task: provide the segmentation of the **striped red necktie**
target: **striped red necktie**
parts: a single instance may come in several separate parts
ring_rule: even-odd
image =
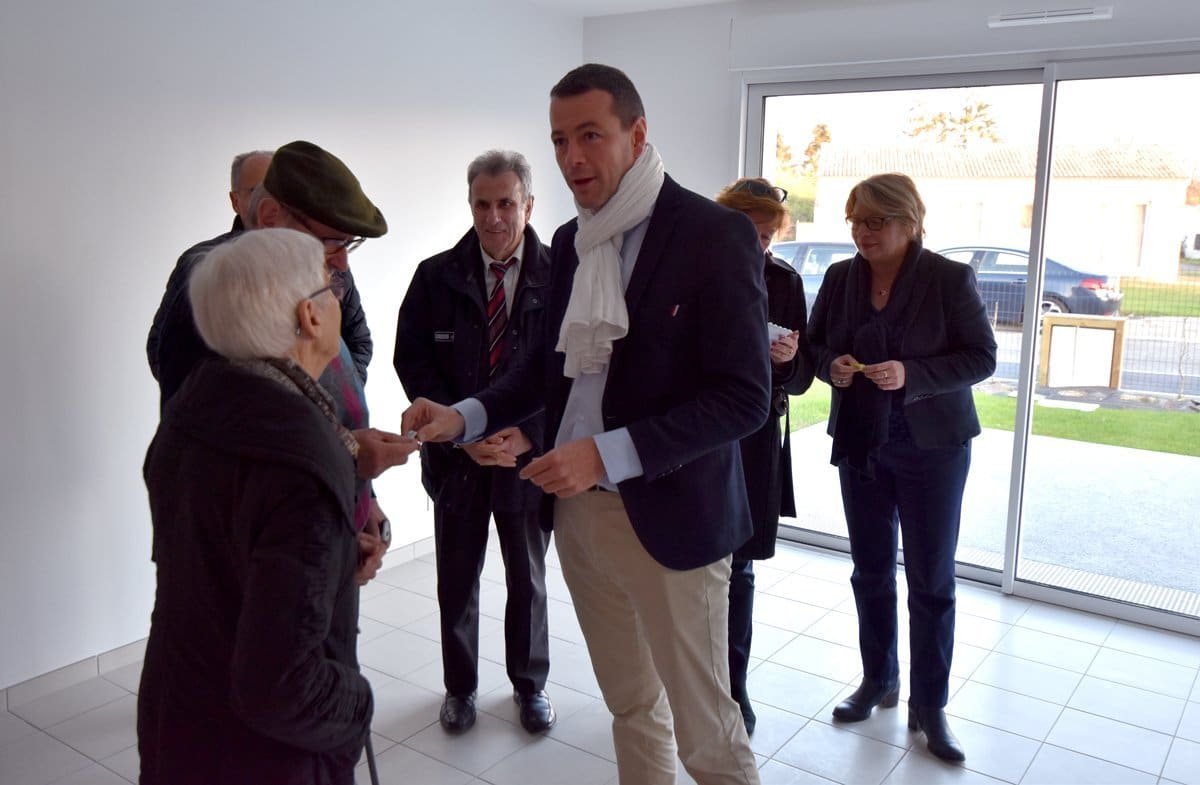
[[[514,257],[505,262],[490,262],[489,267],[494,279],[487,306],[489,359],[489,379],[494,375],[504,351],[504,340],[508,319],[503,281],[507,270],[518,260]]]

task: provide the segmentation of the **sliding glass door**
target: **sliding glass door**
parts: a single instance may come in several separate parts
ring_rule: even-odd
[[[979,78],[972,86],[919,86],[885,82],[832,92],[768,96],[763,101],[763,175],[788,189],[792,222],[776,244],[776,253],[800,271],[810,305],[831,262],[853,256],[856,251],[844,220],[844,204],[850,188],[861,179],[880,172],[899,171],[915,178],[927,207],[925,246],[970,265],[987,248],[1028,248],[1042,85],[1037,74],[1008,74],[1000,84]],[[997,374],[976,389],[989,428],[975,447],[958,557],[964,563],[999,572],[1003,556],[1018,362],[1022,337],[1020,321],[996,311],[993,319],[1001,349]],[[829,463],[830,440],[826,433],[830,389],[819,380],[808,394],[793,400],[791,423],[797,498],[803,500],[794,527],[828,537],[846,537],[836,471]]]
[[[878,172],[899,171],[914,177],[928,208],[926,246],[975,269],[999,347],[997,373],[974,389],[984,432],[975,442],[958,555],[964,575],[1032,591],[1070,592],[1200,619],[1200,536],[1200,286],[1200,228],[1200,105],[1200,75],[1157,64],[1102,64],[1094,76],[1083,66],[971,75],[751,85],[746,168],[788,189],[792,224],[776,242],[777,253],[801,272],[810,304],[830,263],[855,253],[843,219],[846,194],[855,182]],[[826,424],[830,389],[818,381],[810,392],[793,400],[790,419],[798,518],[785,521],[787,536],[845,549],[845,526]],[[1114,66],[1158,73],[1110,75]]]

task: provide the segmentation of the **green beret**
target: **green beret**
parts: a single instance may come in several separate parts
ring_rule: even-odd
[[[362,191],[359,181],[341,160],[314,144],[304,141],[293,141],[275,151],[263,182],[267,191],[282,203],[331,228],[352,235],[373,238],[383,236],[387,231],[387,224],[381,212]]]

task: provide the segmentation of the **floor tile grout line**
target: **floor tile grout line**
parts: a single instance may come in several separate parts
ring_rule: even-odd
[[[75,747],[66,741],[59,738],[47,730],[39,728],[39,732],[46,736],[55,742],[71,750],[88,762],[78,769],[66,773],[62,776],[46,784],[53,785],[79,773],[94,765],[99,765],[103,768],[107,769],[101,762],[82,750]],[[129,747],[126,747],[114,754],[118,754]]]
[[[102,702],[64,718],[58,720],[44,728],[14,711],[9,712],[37,729],[48,733],[48,729],[72,720],[121,700],[131,695],[136,697],[137,693],[133,693],[124,687],[109,680],[100,675],[90,677],[87,681],[95,679],[101,680],[121,690],[124,694]],[[55,692],[16,707],[18,711],[31,704],[62,691]],[[78,682],[81,684],[86,682]]]
[[[1043,740],[1037,743],[1037,748],[1022,771],[1021,775],[1016,781],[1016,785],[1020,785],[1025,779],[1043,749],[1047,746],[1047,742]]]
[[[94,763],[111,772],[126,782],[131,782],[123,774],[110,767],[105,765],[102,760],[91,759],[89,755],[89,759],[93,760]],[[104,760],[106,760],[121,754],[138,746],[136,740],[135,743],[105,757]]]

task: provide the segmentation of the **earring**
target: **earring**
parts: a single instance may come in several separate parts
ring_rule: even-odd
[[[297,326],[294,332],[298,338],[301,334],[301,330],[299,326]]]

